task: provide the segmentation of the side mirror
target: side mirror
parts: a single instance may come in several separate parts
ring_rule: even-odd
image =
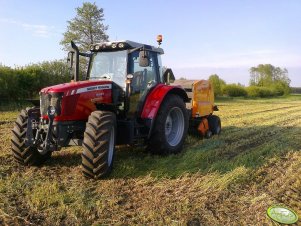
[[[164,73],[163,76],[163,83],[166,83],[168,86],[171,82],[172,84],[175,80],[175,77],[171,69],[169,68],[167,68]]]
[[[149,65],[149,60],[147,52],[148,53],[146,50],[141,50],[139,53],[139,66],[142,67],[148,67]]]

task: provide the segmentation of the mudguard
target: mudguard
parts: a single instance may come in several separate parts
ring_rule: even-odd
[[[155,118],[160,107],[164,99],[167,95],[168,94],[176,94],[183,98],[184,102],[188,102],[189,100],[187,94],[184,89],[180,86],[173,86],[162,84],[158,84],[151,92],[147,97],[141,114],[141,118],[144,119],[153,119]]]

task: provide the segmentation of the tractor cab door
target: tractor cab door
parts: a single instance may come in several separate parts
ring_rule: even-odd
[[[150,51],[146,52],[148,57],[149,65],[145,67],[139,66],[139,51],[137,51],[130,53],[128,61],[128,73],[133,75],[130,85],[130,89],[129,90],[130,94],[129,107],[128,116],[131,117],[137,116],[142,110],[143,104],[147,95],[151,89],[157,85],[159,81],[159,69],[158,64],[157,53]]]

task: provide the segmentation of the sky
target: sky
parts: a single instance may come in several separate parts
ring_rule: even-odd
[[[163,35],[163,42],[161,46],[165,52],[162,58],[163,65],[171,68],[177,78],[184,77],[188,79],[206,79],[212,74],[217,74],[228,83],[240,83],[248,86],[249,78],[249,69],[260,64],[269,64],[288,69],[291,86],[301,86],[301,0],[185,0],[151,0],[130,0],[126,1],[114,0],[94,0],[98,7],[104,9],[104,24],[109,26],[107,33],[111,41],[118,40],[130,40],[157,46],[156,37],[159,33]],[[63,59],[67,53],[63,51],[60,42],[67,27],[67,22],[76,16],[76,8],[81,6],[84,1],[76,0],[46,0],[42,1],[30,0],[0,0],[0,64],[13,67],[22,66],[47,60]]]

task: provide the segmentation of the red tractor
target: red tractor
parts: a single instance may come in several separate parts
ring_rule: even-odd
[[[89,53],[80,53],[74,42],[70,42],[73,50],[68,55],[70,66],[75,65],[74,78],[70,83],[61,84],[45,88],[40,91],[40,105],[22,110],[16,121],[13,129],[12,148],[14,158],[20,163],[26,165],[38,165],[50,158],[53,151],[57,151],[64,147],[72,145],[82,145],[82,171],[85,176],[91,178],[100,178],[108,174],[112,169],[115,149],[115,145],[143,143],[152,153],[161,154],[178,153],[182,148],[189,126],[197,128],[203,135],[211,132],[218,134],[220,130],[220,121],[217,116],[213,117],[212,112],[217,107],[213,105],[213,100],[201,101],[195,103],[189,98],[185,89],[179,86],[169,84],[175,80],[172,70],[168,69],[163,71],[161,60],[162,49],[151,46],[130,41],[117,41],[92,45]],[[86,79],[79,81],[79,56],[87,57],[89,61]],[[208,110],[202,115],[199,110],[199,106],[207,106]],[[207,91],[213,92],[211,85],[207,82]],[[187,109],[186,104],[192,103],[192,107]],[[159,44],[163,41],[159,39]]]

